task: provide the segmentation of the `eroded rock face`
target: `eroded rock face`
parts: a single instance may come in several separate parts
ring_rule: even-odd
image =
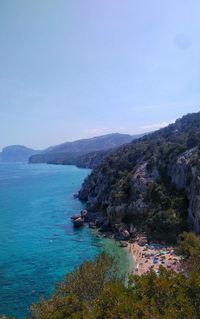
[[[141,163],[143,164],[138,165],[131,179],[131,186],[132,192],[136,191],[138,193],[142,194],[146,192],[148,184],[153,182],[157,180],[159,177],[159,173],[157,167],[155,166],[150,170],[148,172],[147,167],[147,162]]]
[[[169,165],[168,169],[168,173],[171,178],[172,183],[174,183],[178,189],[182,189],[186,187],[187,182],[190,177],[191,173],[191,163],[194,155],[196,151],[196,148],[193,148],[185,152],[179,156],[178,157],[175,163],[176,164]]]
[[[159,176],[157,168],[153,167],[153,169],[148,172],[146,168],[147,164],[146,162],[137,166],[137,168],[130,179],[129,183],[130,193],[130,197],[128,202],[119,205],[115,205],[109,204],[106,210],[106,214],[111,224],[112,225],[117,223],[121,223],[125,218],[134,218],[137,214],[141,215],[147,212],[149,208],[149,206],[145,199],[146,194],[147,190],[149,184],[154,182]],[[105,207],[108,202],[104,201]]]
[[[107,216],[109,220],[112,225],[116,223],[121,223],[122,219],[125,217],[126,211],[126,205],[124,204],[117,206],[108,206],[107,210],[106,213],[107,211]]]
[[[158,170],[155,166],[149,172],[147,169],[147,163],[145,162],[137,165],[130,178],[129,182],[130,193],[130,197],[127,203],[123,203],[116,205],[113,201],[110,193],[109,192],[109,185],[107,176],[101,173],[97,175],[93,176],[93,174],[87,179],[85,181],[79,193],[79,198],[83,200],[87,199],[87,208],[89,212],[93,212],[97,211],[104,212],[104,219],[105,215],[111,227],[116,224],[121,224],[125,218],[132,218],[139,214],[141,215],[147,212],[149,208],[149,206],[145,199],[146,194],[147,190],[149,184],[154,182],[159,176]],[[93,220],[97,219],[96,213],[93,217]],[[102,214],[100,212],[98,216]],[[92,213],[89,214],[92,216]]]
[[[200,231],[200,168],[199,166],[197,167],[193,167],[191,171],[191,181],[189,185],[187,186],[187,190],[189,202],[189,216],[191,221],[193,225],[194,231],[199,233]]]
[[[200,232],[200,167],[198,163],[197,148],[192,148],[179,156],[174,164],[168,168],[168,172],[171,179],[178,189],[185,189],[189,202],[188,215],[193,228],[195,232]]]

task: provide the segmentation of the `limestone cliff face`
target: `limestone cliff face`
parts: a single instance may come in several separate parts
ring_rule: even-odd
[[[198,151],[197,148],[193,148],[181,154],[177,159],[176,163],[169,168],[169,174],[173,183],[175,184],[177,188],[181,189],[185,189],[189,201],[188,214],[191,223],[192,223],[193,227],[196,232],[200,232],[200,171]]]
[[[188,212],[195,231],[199,233],[200,231],[200,167],[193,167],[191,174],[192,174],[192,179],[190,184],[188,188],[187,187],[188,192],[189,204],[189,210]]]
[[[105,173],[100,172],[96,175],[96,171],[89,176],[85,181],[79,193],[79,198],[84,201],[88,201],[87,202],[88,209],[92,212],[98,211],[102,214],[108,218],[109,222],[113,225],[116,223],[121,223],[125,220],[134,220],[138,215],[142,215],[148,212],[151,207],[151,203],[146,200],[147,193],[149,188],[149,185],[154,183],[159,177],[159,173],[157,167],[153,167],[151,171],[147,171],[147,162],[143,162],[145,163],[138,164],[135,169],[129,176],[126,182],[127,183],[126,187],[127,187],[129,193],[129,197],[123,202],[122,200],[124,195],[123,191],[120,186],[114,189],[115,193],[115,197],[113,199],[113,192],[108,190],[114,188],[110,182],[110,176]]]
[[[86,202],[91,215],[100,216],[104,216],[111,225],[124,222],[131,225],[135,223],[145,221],[148,226],[154,219],[159,220],[160,216],[166,212],[170,212],[172,217],[179,219],[183,218],[183,211],[187,210],[188,217],[191,225],[196,232],[200,232],[200,159],[199,155],[200,135],[200,113],[187,115],[168,127],[151,134],[120,148],[107,157],[91,174],[85,181],[79,193],[79,198]]]
[[[178,189],[182,189],[186,187],[187,183],[187,180],[191,178],[191,175],[192,161],[194,157],[196,152],[196,148],[193,148],[179,155],[174,164],[168,166],[168,173],[171,178],[172,183],[174,183]]]

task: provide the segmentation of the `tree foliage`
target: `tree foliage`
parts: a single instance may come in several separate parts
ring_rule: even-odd
[[[187,258],[192,257],[200,257],[200,236],[195,234],[192,232],[184,232],[184,233],[180,235],[180,239],[178,243],[177,249],[177,253],[181,254],[182,255]]]
[[[58,286],[54,295],[49,300],[43,299],[37,304],[32,305],[29,319],[130,319],[200,319],[200,272],[191,272],[189,276],[166,269],[161,266],[159,269],[159,276],[153,270],[141,276],[135,275],[130,275],[128,285],[125,285],[123,281],[118,279],[115,273],[115,265],[114,268],[110,265],[111,259],[105,255],[99,255],[95,261],[82,264],[78,269],[66,276],[63,283]],[[112,267],[112,272],[109,271]],[[85,281],[82,276],[85,276]]]

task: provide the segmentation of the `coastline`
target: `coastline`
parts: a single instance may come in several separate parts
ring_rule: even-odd
[[[101,235],[99,236],[98,230],[92,230],[94,231],[94,235],[95,237],[95,232],[97,237],[99,237],[101,249],[109,254],[114,257],[116,261],[119,268],[119,272],[121,275],[134,273],[135,268],[135,261],[133,257],[133,254],[129,251],[128,246],[123,248],[119,246],[119,242],[113,238],[108,237],[104,235],[103,236]]]
[[[102,242],[107,240],[110,243],[103,250],[116,258],[121,274],[134,274],[141,275],[152,270],[159,274],[159,267],[162,266],[167,269],[170,269],[176,272],[179,272],[181,268],[181,263],[182,257],[177,255],[176,254],[176,247],[165,243],[148,242],[145,234],[137,232],[136,228],[133,235],[131,236],[124,224],[116,225],[115,224],[116,232],[111,230],[104,218],[98,219],[96,215],[92,216],[89,215],[87,209],[80,211],[80,215],[75,215],[71,217],[75,225],[76,220],[82,219],[82,227],[85,221],[90,228],[96,232],[96,237],[100,237]],[[125,252],[126,258],[120,258],[119,255],[120,255],[119,251]],[[112,250],[108,249],[108,246],[112,246]],[[127,259],[128,260],[128,266],[127,267]],[[126,262],[123,263],[122,259]]]
[[[161,265],[167,269],[171,269],[178,272],[180,268],[181,257],[176,255],[175,251],[175,247],[171,245],[164,245],[152,243],[148,244],[141,243],[141,236],[138,236],[134,243],[128,243],[128,249],[134,261],[135,266],[134,273],[140,275],[144,274],[152,269],[157,273],[159,272],[159,268]]]
[[[145,234],[139,233],[135,234],[134,238],[130,238],[126,240],[120,240],[115,237],[114,233],[104,231],[100,231],[95,224],[95,222],[89,222],[89,228],[94,228],[92,229],[96,232],[96,236],[101,238],[101,244],[103,249],[110,254],[118,259],[119,264],[121,264],[119,268],[124,268],[123,271],[124,273],[141,275],[153,269],[157,274],[159,271],[159,267],[162,266],[167,269],[170,269],[179,272],[181,268],[181,263],[182,257],[176,254],[176,247],[173,245],[169,245],[165,243],[158,243],[152,242],[148,243]],[[119,258],[120,251],[126,254],[127,258]],[[103,241],[109,243],[111,244],[104,245]],[[126,264],[128,259],[128,265]],[[111,248],[107,248],[110,246]]]
[[[170,245],[162,245],[153,243],[150,245],[146,244],[141,246],[140,242],[140,238],[136,239],[134,243],[127,242],[127,247],[120,247],[119,242],[114,239],[108,237],[104,238],[102,240],[106,240],[108,244],[107,247],[103,244],[102,245],[103,249],[112,255],[116,257],[116,259],[119,263],[120,272],[123,273],[142,275],[148,272],[152,269],[157,273],[159,272],[159,267],[162,266],[168,269],[175,270],[177,273],[180,269],[180,265],[181,257],[176,255],[175,251],[175,247]],[[110,246],[110,250],[108,249],[108,245]],[[112,248],[115,247],[115,249]]]
[[[134,274],[141,275],[153,269],[157,273],[159,273],[159,267],[162,266],[167,269],[170,269],[179,272],[181,268],[181,263],[182,257],[177,255],[175,246],[162,243],[158,243],[152,242],[148,243],[145,235],[141,233],[135,234],[135,237],[130,239],[121,241],[116,238],[113,233],[104,231],[105,232],[100,231],[96,226],[92,227],[96,234],[96,237],[100,237],[102,249],[110,254],[116,258],[121,274]],[[89,221],[89,226],[91,223]]]

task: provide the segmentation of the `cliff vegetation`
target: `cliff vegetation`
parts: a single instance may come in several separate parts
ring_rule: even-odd
[[[143,137],[119,148],[106,157],[102,162],[91,174],[85,181],[79,193],[79,198],[87,203],[87,207],[90,213],[90,218],[96,220],[101,216],[104,224],[110,227],[110,229],[115,231],[119,224],[123,224],[126,229],[131,233],[134,228],[146,233],[149,239],[172,242],[176,242],[179,234],[191,228],[196,232],[200,232],[200,119],[200,113],[196,113],[187,115],[165,128]]]

